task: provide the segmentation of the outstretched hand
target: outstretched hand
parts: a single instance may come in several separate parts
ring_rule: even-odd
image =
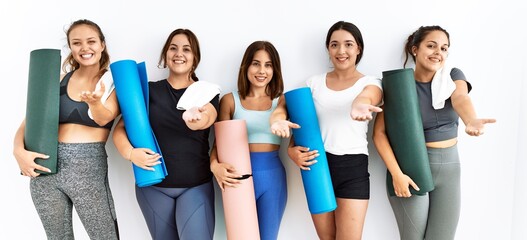
[[[91,104],[95,103],[100,102],[105,90],[105,86],[103,82],[100,83],[101,87],[96,91],[83,91],[79,94],[80,100],[87,103],[87,104]]]
[[[365,121],[372,120],[373,118],[372,112],[382,112],[382,108],[371,105],[370,104],[358,103],[359,104],[355,104],[352,106],[352,110],[350,114],[353,120],[361,121]]]
[[[205,108],[201,107],[193,107],[189,109],[188,109],[183,113],[182,117],[185,122],[195,122],[201,120],[203,116],[202,115],[205,110]]]
[[[474,119],[466,125],[465,131],[468,135],[473,136],[479,136],[483,134],[484,134],[484,130],[485,124],[490,123],[494,123],[497,121],[494,119]]]
[[[287,120],[277,120],[279,121],[275,121],[271,126],[271,132],[276,135],[283,138],[287,138],[291,136],[290,128],[300,128],[300,125],[291,122]]]

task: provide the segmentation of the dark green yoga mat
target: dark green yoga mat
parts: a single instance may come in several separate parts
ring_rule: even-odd
[[[60,80],[60,69],[61,61],[60,50],[56,49],[37,49],[30,53],[27,100],[26,106],[25,131],[24,140],[26,149],[32,151],[49,155],[49,159],[35,159],[36,163],[50,169],[52,173],[56,173],[57,169],[58,128],[59,120],[59,102]],[[49,174],[48,172],[37,171],[38,173]]]
[[[399,165],[402,171],[411,178],[419,186],[420,192],[410,187],[411,194],[423,195],[433,190],[434,185],[430,168],[420,111],[415,82],[413,69],[412,68],[387,71],[383,72],[383,77],[382,81],[384,97],[385,128],[389,141]],[[391,174],[387,172],[387,188],[391,196],[395,196],[393,187]]]

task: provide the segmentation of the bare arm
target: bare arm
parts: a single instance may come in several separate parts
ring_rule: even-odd
[[[113,137],[113,141],[115,146],[123,158],[132,162],[137,166],[142,168],[146,170],[155,171],[152,167],[161,163],[159,160],[161,156],[150,149],[144,148],[134,148],[128,138],[127,134],[125,130],[124,120],[121,118],[114,128]]]
[[[202,130],[210,127],[216,120],[218,114],[212,103],[208,103],[203,106],[198,108],[192,108],[184,112],[183,117],[187,126],[192,130]]]
[[[210,156],[210,168],[220,188],[223,192],[226,186],[231,187],[236,187],[236,185],[240,183],[240,180],[236,180],[242,175],[236,173],[236,169],[231,165],[227,163],[219,163],[218,158],[216,144],[214,143]],[[219,121],[231,120],[234,112],[234,100],[232,94],[228,94],[223,96],[220,102],[220,112],[218,117]]]
[[[468,134],[472,136],[478,136],[483,134],[484,130],[485,124],[489,123],[493,123],[497,120],[493,119],[478,119],[471,99],[468,94],[468,88],[467,83],[463,80],[455,80],[456,88],[451,97],[452,105],[454,109],[458,114],[466,126],[465,131]]]
[[[120,113],[119,107],[115,91],[112,92],[104,104],[101,102],[101,98],[105,90],[105,86],[101,81],[101,87],[99,90],[94,92],[86,91],[81,92],[80,99],[88,104],[93,120],[100,126],[104,126],[116,118]]]
[[[287,113],[285,97],[282,95],[279,99],[276,109],[272,113],[270,117],[269,121],[271,128],[271,132],[276,135],[280,137],[287,138],[291,136],[290,128],[301,128],[298,124],[288,121],[288,113]]]
[[[376,148],[380,156],[383,160],[387,168],[391,175],[393,180],[393,184],[396,196],[401,197],[410,197],[411,195],[409,188],[410,185],[415,189],[419,191],[418,187],[409,176],[405,175],[402,171],[397,161],[388,139],[386,132],[383,112],[379,112],[376,116],[372,137]]]
[[[35,159],[38,158],[46,159],[50,157],[41,153],[33,152],[26,150],[24,141],[25,129],[26,124],[24,119],[15,134],[13,146],[13,154],[15,157],[19,166],[22,175],[30,177],[36,177],[41,174],[34,171],[37,170],[48,172],[52,172],[49,169],[35,163]]]
[[[379,112],[383,110],[376,106],[381,103],[382,97],[382,92],[380,88],[376,86],[372,85],[367,85],[362,91],[355,99],[352,104],[352,108],[351,115],[352,119],[359,121],[365,121],[372,120],[373,118],[372,112]]]

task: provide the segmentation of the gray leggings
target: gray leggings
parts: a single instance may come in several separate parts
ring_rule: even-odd
[[[110,189],[108,183],[108,176],[107,157],[104,141],[94,143],[59,143],[58,150],[58,173],[49,175],[44,175],[31,179],[30,188],[32,199],[42,222],[48,239],[74,239],[72,220],[72,207],[74,206],[82,223],[91,239],[101,239],[105,240],[118,239],[117,221]]]
[[[441,149],[433,148],[428,148],[428,153],[435,189],[427,194],[422,196],[414,195],[409,198],[401,198],[393,196],[388,197],[396,218],[400,234],[401,240],[437,240],[439,239],[450,240],[454,239],[460,212],[460,163],[457,148],[457,146]]]
[[[174,240],[213,240],[215,222],[214,203],[214,191],[212,181],[208,182],[194,187],[186,188],[165,188],[152,186],[146,187],[136,187],[136,198],[141,209],[151,235],[152,239],[157,240],[163,240],[167,239]]]

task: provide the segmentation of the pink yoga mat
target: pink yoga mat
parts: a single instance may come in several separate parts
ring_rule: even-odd
[[[235,240],[260,239],[254,189],[252,176],[242,180],[240,185],[234,188],[225,186],[225,190],[222,194],[227,236],[228,240]],[[245,120],[226,120],[214,124],[218,161],[221,163],[228,163],[232,165],[240,175],[252,174],[246,124]]]

